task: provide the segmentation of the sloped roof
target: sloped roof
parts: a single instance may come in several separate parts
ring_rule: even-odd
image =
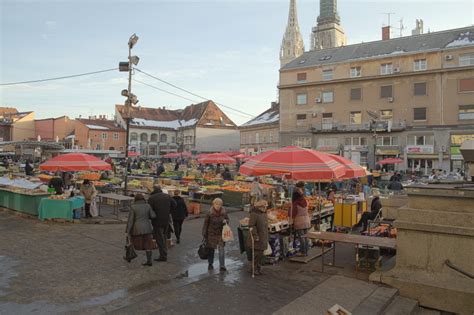
[[[241,127],[249,127],[262,126],[268,124],[274,124],[279,122],[279,104],[274,106],[262,113],[260,115],[249,121],[240,126]]]
[[[92,130],[114,131],[124,131],[124,129],[118,126],[113,120],[97,119],[78,119],[80,118],[76,119],[76,120],[82,123],[87,127]]]
[[[303,55],[290,62],[280,69],[283,71],[313,66],[328,65],[341,62],[356,61],[361,59],[374,58],[381,58],[399,55],[407,53],[419,53],[444,49],[457,48],[464,46],[474,46],[474,26],[470,26],[462,28],[430,33],[391,39],[351,45],[321,50],[305,52]]]
[[[0,116],[15,114],[17,114],[19,113],[17,109],[16,108],[6,107],[0,107]]]

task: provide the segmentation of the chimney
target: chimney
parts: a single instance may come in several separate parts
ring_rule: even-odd
[[[382,27],[382,40],[389,40],[390,38],[390,26],[386,26]]]
[[[276,102],[271,102],[271,109],[274,109],[272,110],[276,109],[276,108],[278,105],[278,103]]]

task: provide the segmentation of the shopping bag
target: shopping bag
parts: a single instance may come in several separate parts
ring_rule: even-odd
[[[199,257],[203,260],[207,260],[209,256],[209,247],[208,249],[207,244],[205,238],[202,241],[201,245],[199,246],[198,253]]]
[[[226,223],[223,228],[222,233],[222,238],[223,242],[227,242],[232,241],[234,240],[233,233],[231,229],[227,223]]]
[[[123,259],[130,263],[133,259],[137,257],[137,255],[130,241],[128,235],[126,238],[125,253],[125,257],[124,255]]]
[[[98,212],[97,203],[95,199],[93,199],[90,206],[90,215],[91,213],[92,217],[96,217],[98,216]]]
[[[273,252],[271,247],[269,243],[267,244],[267,248],[264,252],[265,257],[266,256],[270,256]]]

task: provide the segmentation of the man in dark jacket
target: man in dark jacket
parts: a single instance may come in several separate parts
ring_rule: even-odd
[[[25,175],[28,176],[33,176],[34,174],[34,169],[32,165],[31,166],[29,159],[27,162],[26,160],[25,169]]]
[[[360,220],[354,227],[358,227],[363,226],[363,231],[367,230],[369,220],[374,220],[379,212],[381,210],[382,206],[380,199],[380,193],[378,190],[374,190],[373,193],[373,199],[371,205],[371,211],[369,212],[364,212]]]
[[[188,210],[186,204],[184,200],[180,195],[180,190],[176,190],[175,189],[173,198],[177,205],[175,209],[171,209],[171,215],[172,215],[174,231],[177,241],[178,245],[180,242],[180,237],[182,229],[182,225],[184,220],[188,215]]]
[[[167,254],[166,241],[167,230],[170,223],[170,214],[171,210],[176,208],[176,202],[169,195],[164,193],[159,185],[157,185],[149,198],[148,202],[157,216],[152,221],[154,232],[154,236],[158,246],[160,254],[159,258],[155,259],[155,261],[167,261]]]

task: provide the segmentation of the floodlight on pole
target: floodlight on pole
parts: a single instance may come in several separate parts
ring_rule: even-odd
[[[128,44],[130,49],[131,49],[135,46],[138,41],[139,37],[134,33],[130,38]]]
[[[134,65],[138,65],[140,58],[137,56],[131,56],[130,58],[130,62],[134,64]]]

